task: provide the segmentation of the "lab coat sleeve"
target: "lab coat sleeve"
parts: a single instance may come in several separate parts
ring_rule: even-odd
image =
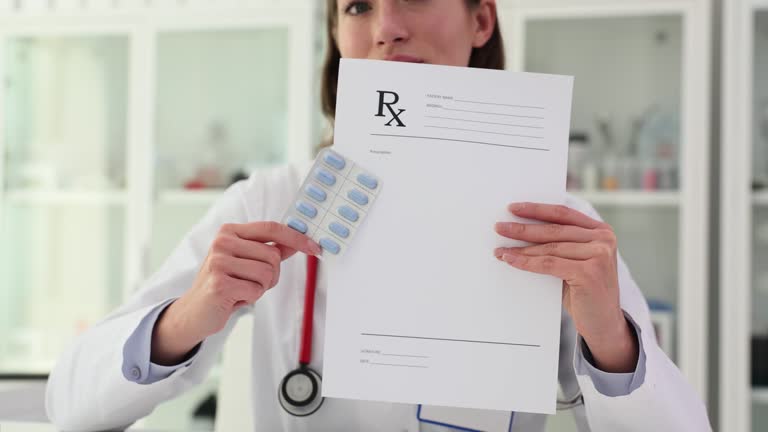
[[[158,365],[150,361],[152,337],[155,324],[160,315],[175,299],[171,299],[161,303],[153,309],[144,317],[135,331],[129,336],[123,349],[123,362],[122,369],[124,377],[130,381],[140,384],[152,384],[168,377],[177,370],[190,365],[198,356],[200,345],[196,346],[188,357],[179,364],[171,366]]]
[[[65,431],[92,431],[122,428],[151,413],[157,405],[175,397],[203,381],[214,363],[237,317],[233,317],[222,331],[206,339],[199,349],[194,362],[187,362],[163,380],[142,385],[127,379],[123,369],[127,363],[124,348],[143,320],[164,303],[179,297],[190,288],[216,234],[223,223],[242,223],[261,219],[263,212],[258,210],[262,207],[265,186],[256,174],[247,180],[237,183],[230,187],[197,225],[188,233],[159,270],[121,307],[79,336],[60,357],[49,378],[46,394],[46,407],[49,418],[58,429]],[[250,308],[242,308],[237,316],[247,312]],[[139,370],[138,374],[145,376],[148,372]],[[129,377],[133,367],[127,367]]]
[[[591,375],[578,372],[584,371],[583,355],[578,347],[574,352],[573,366],[577,373],[577,379],[583,395],[587,419],[591,432],[611,432],[619,430],[627,432],[667,431],[684,432],[699,432],[711,430],[706,410],[701,398],[690,385],[680,371],[658,345],[650,317],[650,313],[646,300],[632,277],[623,259],[618,256],[618,270],[621,308],[635,326],[645,356],[643,364],[639,362],[634,375],[638,380],[628,394],[617,396],[601,393]],[[601,218],[590,205],[571,197],[571,206],[597,219]]]
[[[577,338],[575,367],[577,375],[589,375],[595,387],[600,394],[612,397],[625,396],[637,389],[644,380],[645,374],[645,366],[646,358],[644,348],[642,343],[642,339],[638,337],[639,351],[637,363],[633,372],[627,373],[609,373],[601,370],[594,366],[594,361],[587,345],[583,338],[579,335]],[[640,328],[629,316],[624,314],[628,321],[633,327],[636,335],[640,335]]]

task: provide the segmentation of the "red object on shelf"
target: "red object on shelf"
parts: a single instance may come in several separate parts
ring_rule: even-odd
[[[644,190],[648,191],[657,190],[658,188],[658,176],[656,171],[652,169],[648,169],[643,175],[642,186]]]
[[[195,190],[202,189],[206,188],[206,185],[201,181],[197,179],[193,179],[185,183],[184,186],[185,189],[193,189]]]

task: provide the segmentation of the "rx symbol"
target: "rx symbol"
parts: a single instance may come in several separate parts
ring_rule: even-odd
[[[384,113],[384,107],[388,110],[392,117],[384,126],[392,126],[393,121],[397,123],[396,127],[405,127],[405,124],[401,121],[400,116],[407,110],[403,109],[397,109],[397,112],[393,106],[399,102],[399,96],[397,93],[389,91],[376,91],[379,95],[378,112],[374,117],[387,117]],[[389,101],[384,100],[387,96],[391,96],[393,100]]]

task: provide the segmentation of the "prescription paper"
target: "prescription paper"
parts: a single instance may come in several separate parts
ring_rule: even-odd
[[[572,83],[572,77],[404,63],[342,59],[339,75],[334,148],[375,172],[388,186],[379,196],[376,207],[359,231],[353,248],[328,271],[328,299],[323,371],[323,396],[479,409],[555,413],[562,282],[554,277],[519,271],[495,259],[494,247],[517,244],[494,233],[495,221],[515,220],[505,207],[512,202],[564,203]]]

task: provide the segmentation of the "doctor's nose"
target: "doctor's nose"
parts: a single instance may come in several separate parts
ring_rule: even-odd
[[[410,33],[408,30],[406,21],[398,1],[381,1],[380,5],[374,25],[374,39],[378,47],[385,47],[391,44],[396,44],[406,42],[410,37]]]

